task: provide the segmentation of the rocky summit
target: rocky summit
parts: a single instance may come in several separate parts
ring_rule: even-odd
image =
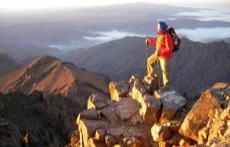
[[[157,88],[157,80],[145,77],[142,81],[139,77],[132,76],[129,81],[110,82],[109,87],[111,99],[109,100],[105,100],[96,95],[91,95],[88,100],[87,106],[87,110],[82,111],[78,116],[76,123],[78,129],[73,132],[71,136],[71,142],[66,146],[71,147],[79,146],[84,147],[152,147],[191,146],[195,147],[202,146],[219,146],[230,145],[230,89],[230,85],[226,83],[218,83],[209,89],[208,89],[197,99],[190,99],[177,94],[177,92],[173,90],[164,90],[160,91],[158,97],[154,93]]]

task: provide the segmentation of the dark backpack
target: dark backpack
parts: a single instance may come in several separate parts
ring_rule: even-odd
[[[168,30],[169,34],[172,36],[173,40],[173,48],[172,52],[175,52],[179,50],[181,42],[181,40],[177,35],[174,29],[175,28],[170,27]]]

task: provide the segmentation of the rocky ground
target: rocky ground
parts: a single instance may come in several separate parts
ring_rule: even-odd
[[[191,100],[177,94],[174,90],[166,91],[162,90],[159,92],[154,94],[153,90],[156,90],[157,84],[156,79],[149,79],[145,78],[141,80],[133,76],[129,81],[111,82],[109,86],[111,96],[111,100],[105,100],[95,95],[90,96],[88,100],[88,109],[80,113],[76,121],[79,128],[72,133],[71,142],[68,146],[71,147],[80,146],[101,147],[105,146],[128,147],[152,147],[191,146],[223,146],[230,145],[230,106],[229,102],[230,88],[229,84],[225,83],[217,83],[211,88],[207,90],[197,99]]]
[[[205,91],[198,99],[190,99],[180,95],[176,91],[162,88],[159,93],[158,89],[157,79],[146,78],[142,79],[134,76],[128,81],[110,82],[109,86],[110,96],[110,100],[95,94],[90,95],[87,102],[87,109],[80,112],[78,106],[69,99],[60,94],[56,95],[45,95],[41,92],[35,91],[28,95],[23,94],[19,91],[12,92],[7,94],[0,94],[0,147],[7,147],[47,146],[52,147],[76,147],[80,146],[85,147],[113,147],[144,147],[199,146],[223,146],[230,145],[230,106],[229,102],[230,96],[230,85],[227,83],[218,83]]]

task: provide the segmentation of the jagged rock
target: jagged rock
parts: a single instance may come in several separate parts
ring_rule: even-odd
[[[105,101],[105,99],[98,96],[98,95],[93,94],[89,96],[87,103],[87,109],[92,109],[90,108],[97,109],[101,109],[108,105],[107,101]]]
[[[111,120],[116,121],[117,121],[118,118],[123,121],[130,119],[131,119],[132,115],[133,117],[135,113],[139,111],[139,109],[137,105],[136,101],[130,98],[127,98],[123,99],[116,103],[112,104],[110,108],[106,108],[101,110],[101,115],[102,113],[104,117],[105,116],[108,120],[113,121]],[[108,111],[110,112],[112,113],[108,113]],[[113,119],[114,118],[116,119]]]
[[[80,128],[79,132],[80,130],[80,140],[82,141],[82,145],[87,147],[88,141],[90,138],[94,138],[96,131],[97,130],[102,128],[106,128],[108,126],[108,122],[101,120],[91,120],[81,119],[80,121],[79,119],[78,127]]]
[[[147,90],[146,90],[145,86],[142,84],[143,83],[146,85],[150,80],[150,84],[147,86],[146,87],[148,87],[148,89],[152,89],[152,87],[151,86],[155,85],[154,84],[152,79],[148,79],[142,80],[146,82],[143,82],[141,83],[140,80],[133,77],[129,80],[132,82],[129,82],[132,86],[130,93],[129,93],[131,97],[141,104],[141,108],[140,113],[143,117],[144,122],[147,124],[154,124],[159,118],[161,106],[161,102],[149,94],[145,92],[149,91]]]
[[[152,96],[148,94],[145,94],[142,99],[139,99],[141,104],[141,114],[143,117],[144,122],[147,124],[153,124],[157,122],[159,118],[161,110],[161,101]]]
[[[131,91],[130,96],[134,99],[138,101],[142,101],[138,99],[142,99],[142,96],[148,91],[146,89],[142,84],[138,78],[137,81],[136,79],[131,87]]]
[[[230,121],[230,118],[228,119],[225,118],[223,119],[219,116],[217,116],[217,114],[213,116],[215,117],[210,117],[209,120],[210,118],[209,122],[213,122],[207,125],[211,126],[211,128],[210,128],[208,133],[207,134],[208,136],[206,140],[204,140],[204,143],[206,143],[206,145],[211,145],[218,144],[218,145],[227,138],[227,140],[230,139],[230,135],[226,134],[226,133],[228,129],[228,123],[226,122]],[[215,112],[219,114],[219,111],[215,111]],[[225,109],[225,110],[230,108],[230,104],[229,107]],[[201,140],[202,140],[202,136],[201,138],[198,139]],[[227,143],[226,140],[225,142]],[[228,143],[230,143],[229,141]]]
[[[163,126],[155,124],[151,129],[151,133],[154,141],[160,142],[161,141],[166,140],[170,137],[171,133],[171,129],[170,131],[169,127],[165,126]]]
[[[124,81],[116,82],[111,81],[109,84],[109,89],[111,97],[111,101],[112,100],[118,101],[124,97],[126,97],[128,93],[129,89],[129,85],[125,82]]]
[[[160,122],[163,123],[167,122],[172,119],[178,110],[185,106],[187,102],[186,99],[178,94],[173,90],[165,92],[164,92],[160,94],[160,99],[163,105],[162,114],[161,112]]]
[[[198,144],[205,144],[207,142],[210,128],[209,127],[206,127],[202,128],[200,131],[199,129],[198,136]]]
[[[186,117],[179,131],[179,132],[185,136],[190,138],[196,141],[198,141],[198,131],[207,125],[208,119],[208,114],[210,110],[214,110],[218,108],[221,108],[220,105],[219,101],[213,96],[211,90],[206,90],[201,96],[199,99],[190,111]]]

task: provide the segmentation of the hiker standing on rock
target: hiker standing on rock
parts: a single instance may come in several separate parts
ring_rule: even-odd
[[[171,83],[170,76],[170,60],[172,57],[173,44],[173,40],[171,36],[168,32],[168,26],[165,21],[160,21],[158,22],[157,31],[157,36],[156,40],[151,40],[148,38],[145,39],[146,44],[149,45],[156,46],[156,50],[154,54],[149,57],[148,56],[147,65],[147,76],[154,78],[155,77],[154,70],[154,65],[159,61],[163,77],[163,86],[167,86],[170,87],[170,81]]]

